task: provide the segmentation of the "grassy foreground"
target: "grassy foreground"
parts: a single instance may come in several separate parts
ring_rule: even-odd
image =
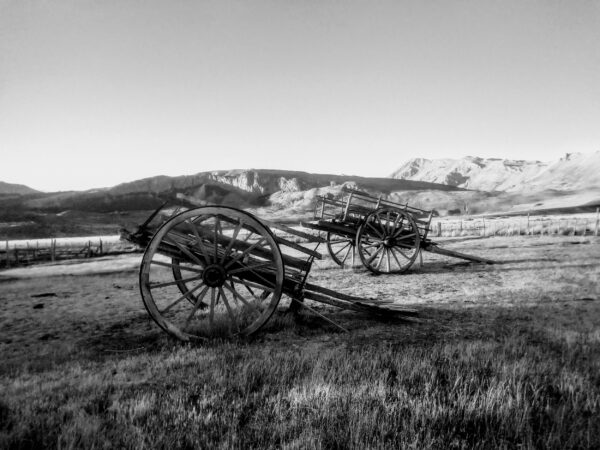
[[[285,324],[252,342],[214,343],[198,347],[180,345],[162,337],[153,337],[143,349],[130,352],[73,354],[48,365],[29,364],[4,370],[0,377],[0,448],[461,448],[600,448],[600,308],[597,301],[576,301],[567,305],[555,303],[528,307],[472,307],[464,310],[430,309],[426,315],[431,319],[419,324],[381,324],[365,318],[348,334],[335,334],[326,324],[306,325]]]

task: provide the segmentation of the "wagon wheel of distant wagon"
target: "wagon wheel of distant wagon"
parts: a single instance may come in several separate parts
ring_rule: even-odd
[[[412,216],[404,211],[392,208],[382,208],[369,214],[359,228],[356,241],[358,253],[364,266],[374,273],[380,274],[401,273],[409,269],[417,257],[420,245],[420,237],[417,226]]]
[[[151,316],[160,327],[177,338],[184,340],[222,335],[248,335],[255,332],[270,318],[281,297],[284,278],[284,267],[281,252],[270,231],[253,216],[243,211],[225,207],[202,207],[186,211],[168,220],[156,232],[145,250],[140,270],[140,288],[145,307]]]
[[[328,231],[326,236],[328,252],[334,262],[339,266],[343,267],[349,264],[353,267],[355,262],[355,239],[332,231]]]

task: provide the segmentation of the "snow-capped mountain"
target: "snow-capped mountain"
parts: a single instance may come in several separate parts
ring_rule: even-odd
[[[589,154],[574,153],[569,154],[557,161],[551,162],[516,160],[508,160],[492,158],[467,157],[460,159],[440,159],[432,160],[420,158],[411,159],[392,174],[393,178],[437,183],[474,190],[516,192],[553,190],[568,191],[600,187],[600,151]]]

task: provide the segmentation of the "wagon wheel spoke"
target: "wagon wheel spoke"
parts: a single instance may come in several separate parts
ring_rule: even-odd
[[[348,246],[348,248],[342,260],[342,265],[344,265],[349,255],[351,250],[353,250],[353,248],[352,246]]]
[[[241,229],[242,229],[243,225],[243,221],[240,221],[236,226],[231,239],[224,252],[223,256],[221,260],[221,264],[223,264],[231,252],[233,245],[237,238]]]
[[[230,305],[224,292],[222,287],[219,287],[219,293],[225,305],[229,316],[233,325],[239,334],[240,329]]]
[[[253,309],[258,312],[261,313],[263,312],[261,308],[254,304],[250,302],[249,302],[239,294],[231,287],[227,284],[227,283],[223,285],[226,289],[230,291],[235,298],[248,307]]]
[[[242,242],[248,242],[250,238],[254,233],[254,231],[252,230],[247,230],[245,231],[250,231],[243,237]]]
[[[269,280],[262,275],[255,271],[251,269],[247,271],[255,278],[256,278],[254,281],[261,284],[263,287],[267,287],[274,288],[275,286],[271,280]],[[242,277],[239,277],[239,274],[238,278],[242,279]]]
[[[371,243],[367,243],[363,245],[363,248],[369,249],[374,247],[378,247],[382,245],[382,241],[378,241]]]
[[[412,258],[409,256],[397,247],[394,247],[395,251],[399,252],[402,256],[408,260],[409,260]]]
[[[396,242],[401,241],[407,240],[412,238],[413,239],[415,238],[417,234],[415,233],[411,233],[407,235],[403,235],[399,237],[393,236],[396,238]]]
[[[197,247],[205,261],[206,265],[210,264],[211,262],[202,245],[202,240],[198,232],[198,230],[196,226],[196,222],[192,222],[191,220],[185,222],[188,224],[189,228],[191,228],[196,240],[196,244],[195,247]]]
[[[390,216],[391,212],[388,210],[386,214],[386,219],[385,234],[386,236],[390,234],[391,233],[390,226]]]
[[[384,247],[383,246],[379,246],[377,250],[371,255],[367,261],[370,264],[374,260]]]
[[[338,255],[349,247],[351,246],[351,244],[350,242],[346,242],[345,245],[344,245],[337,250],[333,252],[336,256]]]
[[[390,234],[394,235],[394,230],[397,230],[399,226],[400,221],[402,218],[402,216],[398,214],[397,214],[393,224],[390,231]]]
[[[266,238],[263,237],[258,241],[253,244],[242,252],[237,255],[227,263],[224,267],[226,270],[230,267],[236,262],[243,258],[244,256],[248,256],[254,249],[260,246],[264,243],[266,242]]]
[[[382,222],[381,219],[380,214],[375,214],[375,220],[379,225],[380,230],[381,229],[382,235],[384,238],[386,234],[385,227]]]
[[[212,329],[214,325],[214,313],[216,302],[219,300],[215,298],[215,293],[216,289],[212,287],[211,292],[210,310],[209,313],[209,327],[212,331]]]
[[[154,289],[166,287],[176,285],[182,282],[185,283],[193,281],[197,281],[201,279],[202,277],[200,274],[199,276],[189,277],[191,278],[177,280],[168,282],[158,283],[151,283],[149,287],[152,289]]]
[[[182,266],[178,264],[168,263],[160,261],[152,260],[151,264],[157,265],[165,267],[174,268],[181,270],[189,271],[197,273],[202,273],[203,271],[204,270],[194,267],[186,266]]]
[[[385,254],[387,250],[386,248],[382,246],[381,249],[383,249],[383,252],[381,252],[380,257],[376,266],[376,269],[379,270],[384,259],[384,254]]]
[[[221,228],[219,216],[215,216],[214,235],[214,260],[215,262],[219,260],[218,249],[218,242],[219,236],[223,234]]]
[[[400,219],[395,227],[395,230],[399,230],[393,234],[393,237],[395,237],[404,230],[404,217],[402,216],[401,215]]]
[[[259,301],[263,301],[264,300],[270,295],[271,295],[272,291],[264,290],[261,296],[256,295],[250,286],[244,284],[245,289],[248,291],[253,298]],[[234,288],[236,288],[235,287],[232,279],[231,283]]]
[[[160,314],[163,315],[183,300],[189,297],[192,293],[196,291],[202,287],[202,284],[199,285],[191,289],[178,298],[170,304],[165,308],[160,311]]]
[[[369,222],[367,222],[367,226],[371,228],[377,235],[380,239],[383,239],[384,237],[384,235],[378,230]]]
[[[394,249],[391,250],[392,255],[396,262],[399,268],[402,268],[403,266],[398,259],[394,251]]]
[[[250,288],[261,289],[264,291],[269,292],[274,292],[275,288],[274,287],[266,286],[253,282],[239,278],[233,278],[230,281],[232,282],[234,279],[236,283],[244,285]]]
[[[173,244],[177,247],[187,256],[198,265],[202,267],[204,264],[200,259],[189,251],[186,247],[182,245],[175,239],[169,236],[168,239],[166,238],[163,240],[167,243]]]
[[[205,297],[207,292],[208,292],[209,288],[210,287],[206,286],[204,288],[198,296],[193,308],[191,312],[188,316],[185,322],[184,329],[188,328],[191,321],[198,310],[201,306],[206,307],[206,306],[203,302],[203,298]]]
[[[330,244],[347,244],[351,242],[348,238],[342,238],[338,239],[329,241],[332,243]]]
[[[253,272],[257,269],[271,267],[271,263],[267,262],[263,263],[262,263],[251,266],[245,266],[235,269],[227,271],[229,275],[232,275],[237,274],[243,272],[249,271]]]
[[[386,249],[386,254],[387,270],[388,274],[391,270],[390,257],[390,249]]]
[[[344,267],[349,256],[352,256],[352,267],[354,264],[355,244],[354,239],[344,235],[340,235],[331,230],[327,235],[326,239],[328,252],[332,260],[339,266]]]

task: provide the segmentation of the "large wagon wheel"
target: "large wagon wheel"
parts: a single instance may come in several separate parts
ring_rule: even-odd
[[[334,231],[328,231],[326,237],[328,253],[336,264],[343,267],[350,263],[352,268],[355,263],[355,255],[356,251],[355,246],[355,239],[345,235],[339,234]]]
[[[146,248],[140,270],[140,288],[145,307],[156,323],[167,332],[182,340],[222,335],[248,335],[255,332],[270,318],[281,297],[284,278],[284,267],[281,252],[270,231],[253,216],[243,211],[225,207],[202,207],[184,212],[171,218],[158,229]]]
[[[382,208],[369,214],[359,228],[356,242],[358,253],[362,262],[371,272],[379,274],[402,273],[409,269],[417,257],[420,245],[420,235],[416,224],[412,216],[407,212],[393,208]]]

